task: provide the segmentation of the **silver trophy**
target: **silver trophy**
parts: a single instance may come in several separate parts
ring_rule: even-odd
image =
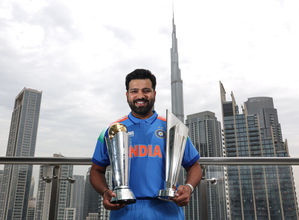
[[[120,123],[116,123],[111,125],[108,131],[109,138],[105,137],[105,139],[112,168],[112,172],[114,184],[114,191],[117,197],[112,197],[110,203],[130,204],[135,203],[136,199],[133,193],[129,187],[130,168],[129,147],[129,135],[127,134],[127,130],[126,126]]]
[[[164,200],[171,201],[170,197],[171,198],[175,197],[175,190],[179,175],[183,156],[188,135],[189,128],[187,127],[173,114],[170,111],[166,110],[167,129],[166,140],[166,157],[165,176],[164,189],[159,190],[158,194],[158,198]]]

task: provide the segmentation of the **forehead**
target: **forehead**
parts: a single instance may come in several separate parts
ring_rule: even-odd
[[[150,79],[133,79],[135,80],[131,80],[129,84],[129,90],[132,89],[139,89],[148,88],[152,88],[152,83]]]

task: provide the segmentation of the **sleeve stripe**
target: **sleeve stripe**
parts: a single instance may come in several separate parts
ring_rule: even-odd
[[[194,164],[194,163],[201,157],[197,154],[191,161],[186,164],[183,165],[184,168],[187,168]]]
[[[166,121],[166,118],[162,116],[157,115],[159,116],[157,118],[163,121]]]

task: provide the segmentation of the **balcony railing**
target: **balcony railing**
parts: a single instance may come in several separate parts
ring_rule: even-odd
[[[54,167],[53,172],[53,177],[56,175],[58,178],[51,178],[52,183],[51,190],[51,198],[49,216],[48,220],[53,220],[57,219],[58,203],[59,191],[60,183],[60,175],[61,171],[60,165],[86,165],[90,166],[92,163],[90,157],[0,157],[0,164],[21,165],[46,165]],[[206,182],[203,184],[206,188],[207,181],[215,185],[217,179],[213,178],[209,179],[205,178],[205,171],[207,166],[217,165],[224,166],[247,165],[299,165],[299,158],[283,157],[227,157],[223,158],[219,157],[201,157],[198,162],[203,167],[203,173],[204,177],[201,182]],[[208,216],[208,212],[204,212],[200,214],[203,218]],[[47,181],[46,177],[44,181]]]
[[[201,157],[198,162],[202,165],[299,165],[299,158],[283,157],[224,157],[226,158],[220,157]],[[38,165],[92,165],[91,158],[87,157],[28,157],[0,157],[0,164],[15,164]]]

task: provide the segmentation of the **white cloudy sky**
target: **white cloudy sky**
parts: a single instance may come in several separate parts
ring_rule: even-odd
[[[0,156],[5,156],[11,116],[15,97],[25,87],[43,91],[37,143],[35,156],[49,157],[58,152],[66,156],[79,157],[91,157],[99,134],[107,124],[129,113],[125,97],[124,76],[136,68],[148,68],[158,77],[156,108],[159,114],[165,115],[165,109],[170,109],[170,56],[173,3],[178,42],[180,67],[184,84],[185,115],[191,114],[207,110],[215,112],[218,120],[222,122],[220,99],[219,80],[223,83],[227,93],[227,99],[231,100],[229,92],[233,91],[238,104],[242,105],[248,97],[263,96],[273,97],[282,128],[283,138],[288,138],[291,157],[299,157],[299,117],[298,113],[299,105],[298,81],[299,67],[299,0],[217,0],[213,1],[185,0],[150,1],[134,0],[122,1],[80,0],[1,0],[0,5]]]

